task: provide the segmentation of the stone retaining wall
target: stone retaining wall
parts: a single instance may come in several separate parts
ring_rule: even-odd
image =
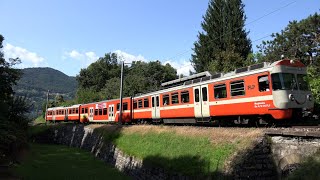
[[[97,157],[107,163],[112,165],[121,171],[135,179],[216,179],[217,177],[220,179],[279,179],[283,173],[281,160],[284,162],[283,158],[293,150],[302,150],[310,153],[303,153],[309,155],[315,152],[320,146],[320,140],[310,141],[290,141],[275,137],[272,138],[267,136],[258,138],[253,146],[246,151],[235,154],[231,160],[227,162],[223,172],[217,172],[210,177],[202,176],[200,171],[198,177],[190,177],[177,173],[169,172],[161,168],[148,165],[140,159],[127,155],[111,143],[106,143],[101,134],[93,128],[89,126],[77,125],[65,125],[61,126],[54,126],[47,131],[36,137],[34,137],[34,141],[40,143],[51,143],[67,145],[67,146],[80,148],[89,151]],[[286,165],[290,165],[290,158],[287,158]],[[305,146],[301,147],[301,142],[304,142]],[[313,147],[311,151],[307,146]]]

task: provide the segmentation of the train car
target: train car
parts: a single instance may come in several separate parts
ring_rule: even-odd
[[[166,123],[188,123],[207,122],[217,119],[231,119],[241,121],[245,119],[253,121],[260,120],[278,120],[291,119],[294,117],[301,117],[303,109],[313,109],[314,101],[306,79],[306,67],[299,61],[285,59],[271,63],[261,63],[238,69],[225,74],[220,73],[187,81],[181,85],[142,95],[133,98],[133,119],[144,120],[162,121]]]
[[[66,115],[67,119],[65,120],[70,121],[80,121],[80,119],[79,110],[81,106],[79,103],[78,105],[74,105],[69,107],[64,108],[66,109]]]
[[[123,98],[122,115],[122,122],[125,123],[145,121],[172,123],[189,123],[210,122],[214,120],[224,121],[233,120],[240,122],[247,120],[251,122],[276,120],[278,121],[296,118],[300,118],[304,111],[313,109],[314,101],[306,79],[307,75],[306,67],[299,61],[285,59],[270,63],[265,62],[237,69],[228,73],[218,73],[213,75],[208,72],[199,73],[191,76],[164,83],[165,87],[161,90],[139,95],[134,97],[129,97]],[[46,119],[49,121],[76,120],[80,119],[80,122],[118,122],[120,114],[120,100],[116,99],[73,106],[68,108],[60,107],[47,109]]]
[[[64,107],[55,107],[51,108],[48,108],[46,114],[46,121],[53,122],[62,121],[66,121],[67,119],[67,109]]]
[[[113,99],[115,100],[110,100],[91,103],[81,105],[81,107],[79,113],[80,118],[80,122],[117,122],[119,121],[120,111],[119,112],[120,106],[120,100],[118,99]],[[132,102],[130,97],[126,97],[128,98],[123,98],[122,115],[122,121],[123,123],[127,123],[131,122],[132,118],[132,112],[131,110]]]

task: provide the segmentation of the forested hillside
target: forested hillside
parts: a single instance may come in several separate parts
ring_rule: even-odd
[[[50,68],[27,68],[22,70],[22,75],[16,86],[14,88],[16,95],[21,96],[25,96],[33,102],[34,106],[32,112],[33,115],[36,115],[35,112],[41,112],[42,108],[42,104],[46,101],[47,92],[49,89],[50,93],[49,99],[55,99],[57,94],[62,95],[64,99],[70,99],[74,98],[77,86],[77,82],[75,77],[71,77],[57,70]]]

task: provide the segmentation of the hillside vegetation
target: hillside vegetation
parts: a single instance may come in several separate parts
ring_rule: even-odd
[[[34,105],[32,112],[32,115],[35,116],[41,112],[43,103],[46,101],[47,95],[47,91],[50,90],[50,99],[55,99],[56,94],[62,95],[64,99],[70,99],[74,98],[77,87],[77,82],[75,77],[71,77],[57,70],[50,68],[26,68],[21,70],[22,75],[20,80],[18,81],[16,86],[14,86],[14,90],[17,96],[24,96],[28,98]]]

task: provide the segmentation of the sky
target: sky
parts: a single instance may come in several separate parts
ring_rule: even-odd
[[[169,63],[177,70],[178,74],[188,75],[192,67],[190,63],[193,45],[197,38],[198,33],[202,31],[201,24],[207,9],[209,0],[89,0],[56,0],[52,1],[44,0],[0,0],[0,34],[4,35],[3,51],[6,59],[18,57],[23,61],[17,68],[38,67],[50,67],[61,71],[70,76],[77,76],[81,68],[85,68],[100,57],[107,53],[112,52],[116,53],[127,63],[134,61],[141,60],[145,62],[159,60],[164,64]],[[253,52],[257,51],[256,45],[261,44],[262,40],[268,40],[271,33],[279,32],[287,26],[290,21],[303,19],[316,12],[320,13],[320,0],[243,0],[245,7],[245,13],[247,17],[245,29],[249,32],[249,37],[252,41]]]

